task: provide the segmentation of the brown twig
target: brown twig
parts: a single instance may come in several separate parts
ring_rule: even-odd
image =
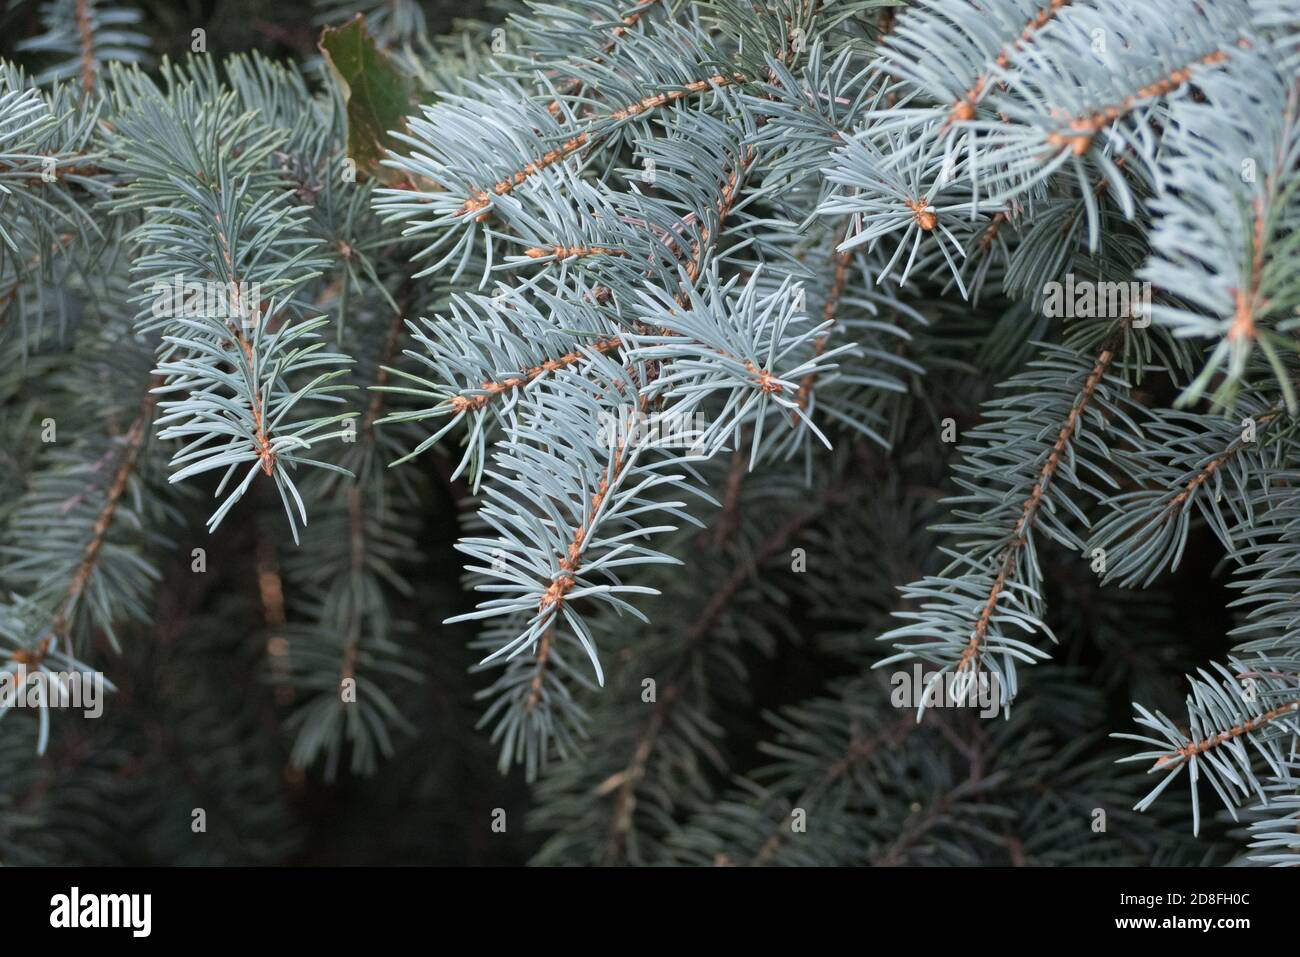
[[[477,214],[477,218],[482,219],[491,203],[492,193],[498,196],[507,195],[534,175],[590,146],[596,146],[611,134],[611,130],[594,136],[589,129],[576,134],[557,147],[526,163],[519,169],[498,181],[490,190],[475,190],[462,204],[457,216]],[[746,79],[741,73],[730,75],[716,74],[704,80],[689,82],[678,89],[648,96],[612,112],[604,120],[620,121],[638,116],[682,99],[713,88],[730,86]]]
[[[1077,155],[1081,155],[1089,149],[1095,135],[1135,109],[1142,101],[1166,95],[1189,81],[1195,67],[1219,65],[1227,60],[1227,51],[1217,50],[1144,86],[1118,103],[1079,117],[1063,117],[1060,122],[1069,129],[1067,133],[1056,132],[1048,135],[1045,142],[1053,148],[1069,148]]]
[[[83,91],[87,96],[93,92],[96,80],[95,45],[91,19],[91,7],[94,0],[75,0],[75,15],[80,47],[80,80]]]
[[[575,365],[586,357],[582,351],[575,350],[526,370],[520,375],[511,377],[499,382],[484,381],[481,386],[482,394],[471,396],[455,396],[450,400],[453,411],[458,414],[484,408],[495,398],[509,391],[527,386],[543,375]],[[610,352],[623,345],[621,337],[616,335],[592,341],[587,347],[603,354]]]
[[[624,257],[628,254],[624,250],[606,247],[579,245],[569,246],[555,245],[550,247],[533,247],[525,250],[525,255],[533,259],[552,258],[556,260],[561,260],[599,256]]]
[[[1242,439],[1238,439],[1227,449],[1204,466],[1186,483],[1184,487],[1170,502],[1165,511],[1172,513],[1181,507],[1195,492],[1198,488],[1206,482],[1228,461],[1235,456],[1250,443]],[[1257,426],[1266,425],[1280,414],[1282,410],[1280,405],[1260,417],[1257,421]]]
[[[255,379],[256,373],[252,345],[237,323],[227,321],[227,327],[242,350],[249,365],[249,373],[255,377],[250,383],[250,409],[254,424],[254,445],[264,473],[268,476],[274,475],[276,456],[264,418],[264,411],[258,393],[258,384]],[[236,276],[229,237],[220,213],[214,213],[214,219],[217,227],[216,234],[227,270],[232,298],[231,308],[236,317],[243,317],[250,306],[240,300],[240,285]]]
[[[539,601],[539,612],[551,614],[551,622],[539,640],[534,673],[524,711],[531,712],[539,702],[542,693],[545,674],[550,662],[554,632],[565,597],[575,584],[577,573],[582,563],[583,552],[591,534],[591,526],[609,493],[615,486],[628,462],[625,440],[620,442],[591,502],[588,519],[574,531],[565,554],[560,558],[558,564],[564,574],[552,581]]]
[[[1256,196],[1253,207],[1254,220],[1253,224],[1250,284],[1247,291],[1232,290],[1234,301],[1234,318],[1226,337],[1230,343],[1243,339],[1254,340],[1257,335],[1255,317],[1268,305],[1260,298],[1260,292],[1265,254],[1266,212],[1262,198]]]
[[[1208,736],[1200,741],[1189,741],[1174,751],[1158,759],[1153,767],[1159,768],[1175,763],[1190,760],[1230,741],[1257,730],[1282,716],[1300,712],[1300,699],[1279,706],[1218,734]]]

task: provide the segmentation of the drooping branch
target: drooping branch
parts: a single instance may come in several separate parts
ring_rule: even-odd
[[[92,528],[90,537],[83,549],[81,558],[69,581],[53,617],[50,634],[31,652],[18,652],[14,660],[33,666],[39,664],[60,636],[70,646],[70,631],[71,617],[99,562],[106,539],[117,515],[119,506],[137,462],[156,409],[157,396],[151,389],[161,383],[155,376],[136,416],[122,441],[117,466],[106,489],[105,498]]]
[[[590,503],[589,512],[591,519],[574,529],[567,551],[557,562],[564,574],[553,580],[539,601],[539,611],[551,614],[551,622],[539,639],[535,662],[535,671],[524,707],[526,712],[532,712],[540,700],[546,672],[550,664],[554,633],[565,597],[575,584],[577,574],[582,563],[583,551],[590,538],[591,523],[599,513],[606,498],[619,479],[628,461],[626,440],[620,442]]]
[[[551,609],[553,616],[557,616],[567,594],[574,586],[585,548],[590,539],[591,523],[599,513],[606,498],[621,476],[628,461],[626,441],[621,441],[590,503],[590,520],[575,529],[565,554],[558,561],[560,569],[565,573],[553,581],[539,600],[539,611],[544,613]]]
[[[397,305],[387,331],[378,362],[378,370],[369,403],[361,421],[358,433],[359,448],[367,451],[373,448],[375,437],[375,424],[382,414],[385,396],[384,388],[390,376],[390,365],[397,353],[406,314],[410,305],[412,278],[408,273],[403,282]],[[362,478],[358,475],[348,487],[346,494],[350,549],[350,567],[354,578],[364,571],[366,554],[369,546],[365,520],[365,498],[363,494]],[[360,639],[355,614],[351,626],[351,636],[344,647],[340,673],[341,683],[355,678]],[[356,699],[342,694],[339,700],[340,708],[346,710]]]
[[[797,535],[834,505],[842,505],[852,500],[859,491],[848,482],[827,489],[808,507],[791,517],[760,544],[746,562],[740,563],[711,596],[684,634],[677,667],[654,703],[636,740],[627,765],[620,771],[606,779],[597,790],[598,796],[612,794],[613,805],[609,825],[600,856],[605,864],[618,863],[624,856],[637,799],[636,791],[646,772],[656,744],[669,714],[682,695],[694,672],[690,666],[691,657],[740,590],[750,579],[760,564],[784,550]]]

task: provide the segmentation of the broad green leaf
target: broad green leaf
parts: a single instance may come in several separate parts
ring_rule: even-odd
[[[394,144],[390,132],[405,130],[405,118],[412,106],[412,90],[410,81],[378,46],[368,31],[363,14],[359,14],[343,27],[323,29],[319,46],[341,89],[346,104],[349,155],[359,171],[388,183],[401,179],[401,173],[379,165],[386,151]]]

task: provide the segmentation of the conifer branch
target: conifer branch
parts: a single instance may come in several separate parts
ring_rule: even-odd
[[[1117,103],[1098,108],[1088,114],[1080,116],[1060,115],[1058,125],[1066,128],[1066,132],[1052,132],[1046,136],[1046,143],[1053,148],[1069,148],[1077,156],[1088,150],[1097,134],[1127,115],[1143,103],[1165,96],[1189,83],[1197,69],[1223,65],[1229,57],[1225,50],[1215,50],[1160,78],[1141,87]]]
[[[1240,437],[1220,454],[1215,456],[1192,476],[1171,500],[1165,510],[1165,514],[1175,513],[1185,505],[1187,501],[1229,461],[1239,454],[1252,443]],[[1283,410],[1279,404],[1256,420],[1257,427],[1265,426],[1280,416]]]
[[[992,62],[993,69],[1005,70],[1010,64],[1012,55],[1033,41],[1035,34],[1056,18],[1074,0],[1049,0],[1027,23],[1019,35],[1001,48]],[[948,123],[973,120],[981,97],[989,80],[989,70],[977,75],[963,96],[953,103],[949,112]]]
[[[710,596],[685,632],[676,669],[657,697],[636,738],[626,766],[601,784],[597,793],[603,796],[612,795],[608,828],[599,857],[604,864],[614,864],[622,861],[633,824],[637,790],[644,777],[658,739],[673,708],[679,701],[691,679],[690,659],[734,597],[762,564],[787,548],[799,533],[824,514],[825,509],[852,501],[857,492],[849,484],[824,489],[813,505],[794,514],[756,547],[746,563],[740,564]]]
[[[1219,832],[1196,841],[1205,782],[1266,863],[1300,863],[1300,431],[1297,427],[1300,311],[1300,40],[1294,0],[765,0],[546,0],[438,37],[417,0],[319,0],[313,21],[353,18],[324,75],[252,54],[150,62],[150,51],[181,47],[128,0],[39,0],[0,78],[0,663],[51,674],[111,648],[126,691],[98,722],[70,721],[49,707],[29,715],[45,765],[0,734],[0,861],[273,861],[337,851],[294,843],[307,804],[280,800],[310,774],[371,774],[385,758],[437,808],[513,806],[463,726],[478,721],[503,775],[522,765],[532,836],[490,841],[494,861],[536,845],[539,863],[1060,865],[1206,862],[1229,855]],[[1233,658],[1196,669],[1213,589],[1173,614],[1210,567],[1230,569]],[[1133,703],[1139,773],[1117,776],[1099,740],[1121,699]],[[394,831],[405,860],[484,855],[471,837]],[[1191,791],[1191,835],[1146,811],[1184,770]],[[921,719],[935,693],[978,692],[982,720]],[[227,527],[194,553],[167,530],[221,525],[236,507],[255,509],[248,535]],[[195,802],[223,807],[213,840],[191,841],[184,825]],[[397,822],[406,787],[346,790]],[[806,699],[777,702],[768,693],[793,663]],[[273,535],[264,509],[284,510],[296,548]],[[886,693],[873,669],[916,681],[909,694]],[[1118,826],[1079,840],[1097,806]],[[1186,699],[1167,698],[1173,668],[1190,673]],[[760,712],[775,729],[768,740],[748,739]],[[1062,315],[1055,283],[1083,292]],[[464,562],[462,585],[444,572],[451,550]],[[395,467],[431,450],[433,468]],[[304,24],[289,46],[315,49]],[[245,676],[263,666],[272,693]]]
[[[82,593],[93,574],[109,531],[113,524],[121,498],[125,493],[155,413],[157,396],[151,389],[147,394],[135,419],[123,438],[118,462],[106,491],[104,502],[96,519],[81,559],[68,584],[66,590],[54,616],[51,628],[54,636],[61,636],[68,644],[71,655],[69,627],[71,616]],[[45,655],[42,651],[35,664]]]
[[[860,729],[856,729],[850,738],[849,745],[834,763],[829,766],[822,777],[806,792],[793,802],[796,807],[806,808],[812,799],[829,788],[853,769],[868,760],[883,748],[892,748],[899,744],[920,726],[909,713],[873,734],[863,735]],[[748,866],[764,866],[777,851],[792,827],[794,816],[792,811],[770,834],[762,843]]]
[[[494,400],[513,390],[523,389],[545,375],[573,367],[583,361],[587,354],[586,349],[602,354],[607,354],[624,346],[623,340],[616,335],[584,344],[584,351],[575,350],[525,369],[521,375],[509,377],[500,382],[483,381],[474,395],[456,395],[450,401],[451,410],[456,414],[481,410]]]
[[[1189,740],[1174,751],[1157,759],[1152,769],[1164,768],[1172,764],[1187,761],[1204,754],[1229,742],[1262,729],[1271,722],[1289,714],[1300,712],[1300,700],[1296,700],[1278,706],[1241,723],[1197,741]]]
[[[609,30],[610,38],[601,45],[601,54],[610,54],[622,37],[635,27],[637,23],[659,4],[662,0],[639,0],[638,4],[624,16],[618,24]],[[582,87],[583,83],[579,78],[569,77],[560,91],[562,96],[570,96]],[[547,111],[559,119],[563,108],[559,99],[554,99],[547,106]],[[599,64],[603,61],[599,55],[593,58],[593,63]]]
[[[680,88],[646,96],[589,122],[587,128],[564,141],[561,145],[542,154],[496,182],[491,188],[491,193],[484,189],[475,190],[463,202],[456,216],[461,217],[475,213],[480,220],[486,215],[483,211],[492,205],[492,196],[505,197],[538,173],[576,154],[585,148],[595,148],[613,134],[619,123],[639,117],[668,105],[697,94],[746,82],[744,74],[736,73],[731,75],[715,74],[705,79],[685,83]]]
[[[1110,367],[1119,339],[1113,336],[1102,348],[1092,369],[1083,383],[1076,400],[1060,429],[1029,496],[1021,505],[1019,517],[997,564],[998,570],[977,618],[970,640],[960,656],[956,668],[959,673],[971,668],[978,669],[989,626],[1000,598],[1015,570],[1019,550],[1025,547],[1043,501],[1045,492],[1053,480],[1081,422],[1084,413]]]
[[[847,285],[851,262],[851,251],[838,249],[847,233],[847,225],[836,243],[836,250],[833,254],[832,259],[834,269],[831,287],[823,307],[823,321],[824,331],[818,335],[814,347],[814,353],[817,357],[823,354],[827,343],[835,328],[836,312]],[[801,409],[807,410],[809,401],[817,380],[817,371],[813,370],[806,374],[800,383],[797,401]]]

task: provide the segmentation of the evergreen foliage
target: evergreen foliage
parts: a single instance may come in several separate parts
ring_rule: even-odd
[[[137,0],[54,0],[16,5],[0,78],[0,677],[90,671],[108,677],[102,716],[0,700],[0,863],[215,863],[350,860],[710,865],[1300,863],[1300,402],[1300,269],[1300,4],[1295,0],[575,0],[494,3],[452,23],[447,4],[318,0],[268,53],[226,45],[218,22],[172,25]],[[363,852],[356,845],[377,814],[392,825]]]

